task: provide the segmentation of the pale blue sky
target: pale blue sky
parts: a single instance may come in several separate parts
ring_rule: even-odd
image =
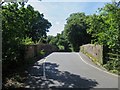
[[[36,0],[32,1],[34,0],[29,0],[28,3],[28,4],[32,5],[35,9],[36,10],[37,10],[41,13],[43,13],[45,18],[49,20],[47,21],[50,21],[52,25],[52,26],[49,30],[48,36],[49,35],[54,35],[54,36],[58,34],[56,33],[62,33],[60,32],[64,30],[64,24],[66,23],[66,19],[68,18],[70,14],[80,12],[85,12],[86,16],[87,15],[91,14],[96,13],[97,9],[102,7],[108,2],[51,2],[48,0],[49,1],[48,3],[47,0],[44,0],[41,3],[41,1]],[[45,3],[44,1],[45,1],[46,1]]]

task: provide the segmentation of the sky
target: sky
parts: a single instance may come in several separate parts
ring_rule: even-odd
[[[44,18],[47,19],[48,19],[49,23],[50,21],[52,25],[47,34],[47,35],[51,35],[56,36],[58,32],[59,33],[62,33],[60,32],[64,30],[64,26],[66,22],[66,20],[70,15],[70,14],[79,12],[83,12],[87,15],[93,14],[96,13],[96,12],[98,8],[101,8],[107,3],[109,2],[96,2],[93,0],[95,2],[80,2],[80,0],[64,0],[64,3],[63,0],[59,1],[61,0],[56,1],[58,0],[44,0],[40,1],[36,0],[28,0],[28,3],[26,4],[29,4],[33,6],[35,10],[38,10],[39,12],[44,14]],[[85,1],[87,0],[83,0]]]

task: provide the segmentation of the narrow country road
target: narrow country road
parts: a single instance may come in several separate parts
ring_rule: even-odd
[[[35,65],[28,70],[29,76],[27,82],[26,80],[27,86],[25,87],[40,88],[48,88],[52,87],[61,88],[118,88],[118,76],[107,73],[104,69],[99,67],[91,62],[91,60],[83,54],[81,53],[77,53],[73,52],[69,53],[65,52],[54,52],[48,56],[43,60],[38,61]],[[43,61],[45,62],[43,65]]]

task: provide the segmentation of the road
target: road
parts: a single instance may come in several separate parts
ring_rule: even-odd
[[[51,54],[44,59],[44,60],[45,63],[43,65],[42,60],[38,61],[34,66],[30,68],[28,72],[29,74],[29,80],[27,80],[27,84],[29,84],[25,87],[42,88],[47,88],[51,87],[62,88],[118,88],[118,76],[112,74],[107,72],[103,68],[99,67],[93,63],[90,59],[83,54],[82,53],[78,53],[72,52],[73,53],[63,52],[55,52]]]

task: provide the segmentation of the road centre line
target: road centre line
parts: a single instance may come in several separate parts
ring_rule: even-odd
[[[119,76],[109,72],[103,70],[90,64],[85,61],[81,56],[79,53],[79,55],[80,59],[86,64],[96,69],[106,73],[114,76],[119,77]]]

